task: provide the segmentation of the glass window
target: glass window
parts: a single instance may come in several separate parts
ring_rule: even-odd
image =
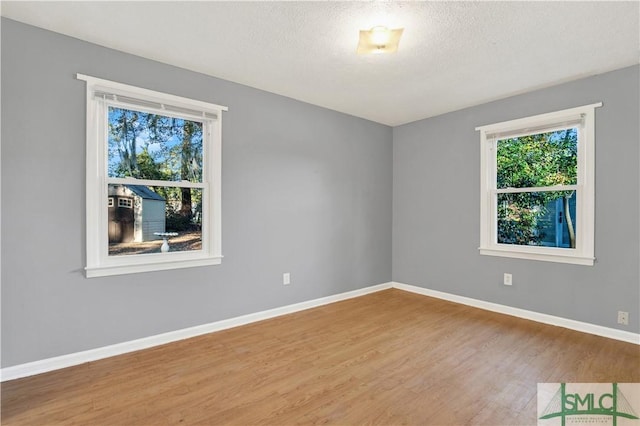
[[[602,104],[596,104],[480,127],[482,144],[481,205],[481,254],[591,265],[594,261],[594,122],[595,108]]]
[[[133,208],[133,202],[131,199],[125,198],[118,198],[118,207],[127,208]]]
[[[221,115],[225,107],[85,76],[78,75],[87,85],[87,277],[219,264],[221,260],[220,180],[221,176]],[[115,198],[118,208],[113,208]]]

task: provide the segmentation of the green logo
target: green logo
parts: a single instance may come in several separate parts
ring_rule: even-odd
[[[617,426],[617,418],[637,419],[639,418],[633,409],[631,405],[619,388],[617,383],[612,383],[612,387],[611,392],[597,393],[591,392],[575,393],[567,392],[566,383],[561,383],[560,387],[546,407],[538,419],[543,420],[560,417],[562,426],[565,426],[567,417],[574,416],[610,416],[614,426]]]

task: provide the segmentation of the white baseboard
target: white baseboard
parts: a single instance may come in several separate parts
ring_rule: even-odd
[[[235,327],[308,309],[360,296],[387,289],[393,288],[466,305],[482,309],[587,333],[636,344],[640,344],[640,334],[610,328],[526,310],[405,284],[394,282],[389,282],[339,294],[316,299],[206,324],[192,327],[107,346],[4,368],[0,369],[0,381],[6,381],[30,376],[123,354]]]
[[[527,310],[475,299],[401,283],[393,282],[391,284],[393,288],[428,296],[495,312],[551,325],[558,326],[586,333],[640,345],[640,334],[630,332],[597,325]]]
[[[312,308],[356,297],[391,288],[391,283],[381,284],[343,293],[285,306],[215,322],[151,336],[121,343],[41,360],[0,369],[0,381],[6,381],[30,376],[68,367],[165,344],[213,332],[231,328]]]

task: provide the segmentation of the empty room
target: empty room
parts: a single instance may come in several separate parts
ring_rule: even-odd
[[[1,421],[3,425],[322,424],[349,425],[640,425],[640,2],[429,2],[1,1],[0,5],[1,207]]]

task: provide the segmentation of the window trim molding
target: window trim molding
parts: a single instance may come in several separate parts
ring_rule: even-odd
[[[476,127],[475,131],[480,131],[481,143],[480,246],[478,250],[481,255],[485,255],[593,266],[595,259],[595,109],[604,105],[600,102],[578,107]],[[497,195],[496,180],[497,167],[495,149],[495,141],[507,133],[511,136],[531,134],[540,129],[566,128],[577,119],[583,121],[579,129],[577,180],[576,190],[579,194],[579,206],[576,210],[576,234],[578,238],[575,249],[565,248],[516,245],[497,243],[497,213],[494,200]]]
[[[222,111],[228,111],[227,107],[137,87],[81,74],[77,74],[76,79],[86,81],[86,259],[85,274],[87,278],[202,266],[221,264],[221,167]],[[203,208],[203,213],[208,209],[208,214],[203,225],[202,240],[202,250],[187,252],[177,252],[116,256],[108,256],[108,236],[106,230],[108,226],[108,181],[115,179],[107,177],[107,150],[105,121],[99,117],[102,108],[95,100],[95,92],[105,92],[156,103],[162,106],[167,105],[191,111],[200,111],[202,115],[199,119],[208,133],[203,151],[203,162],[206,166],[203,176],[203,196],[207,201]],[[192,119],[192,114],[167,111],[167,115],[182,116]],[[144,180],[135,180],[135,184],[144,184]],[[174,186],[171,181],[167,181],[165,186]],[[129,179],[121,179],[128,183]],[[185,186],[183,181],[179,186]]]

